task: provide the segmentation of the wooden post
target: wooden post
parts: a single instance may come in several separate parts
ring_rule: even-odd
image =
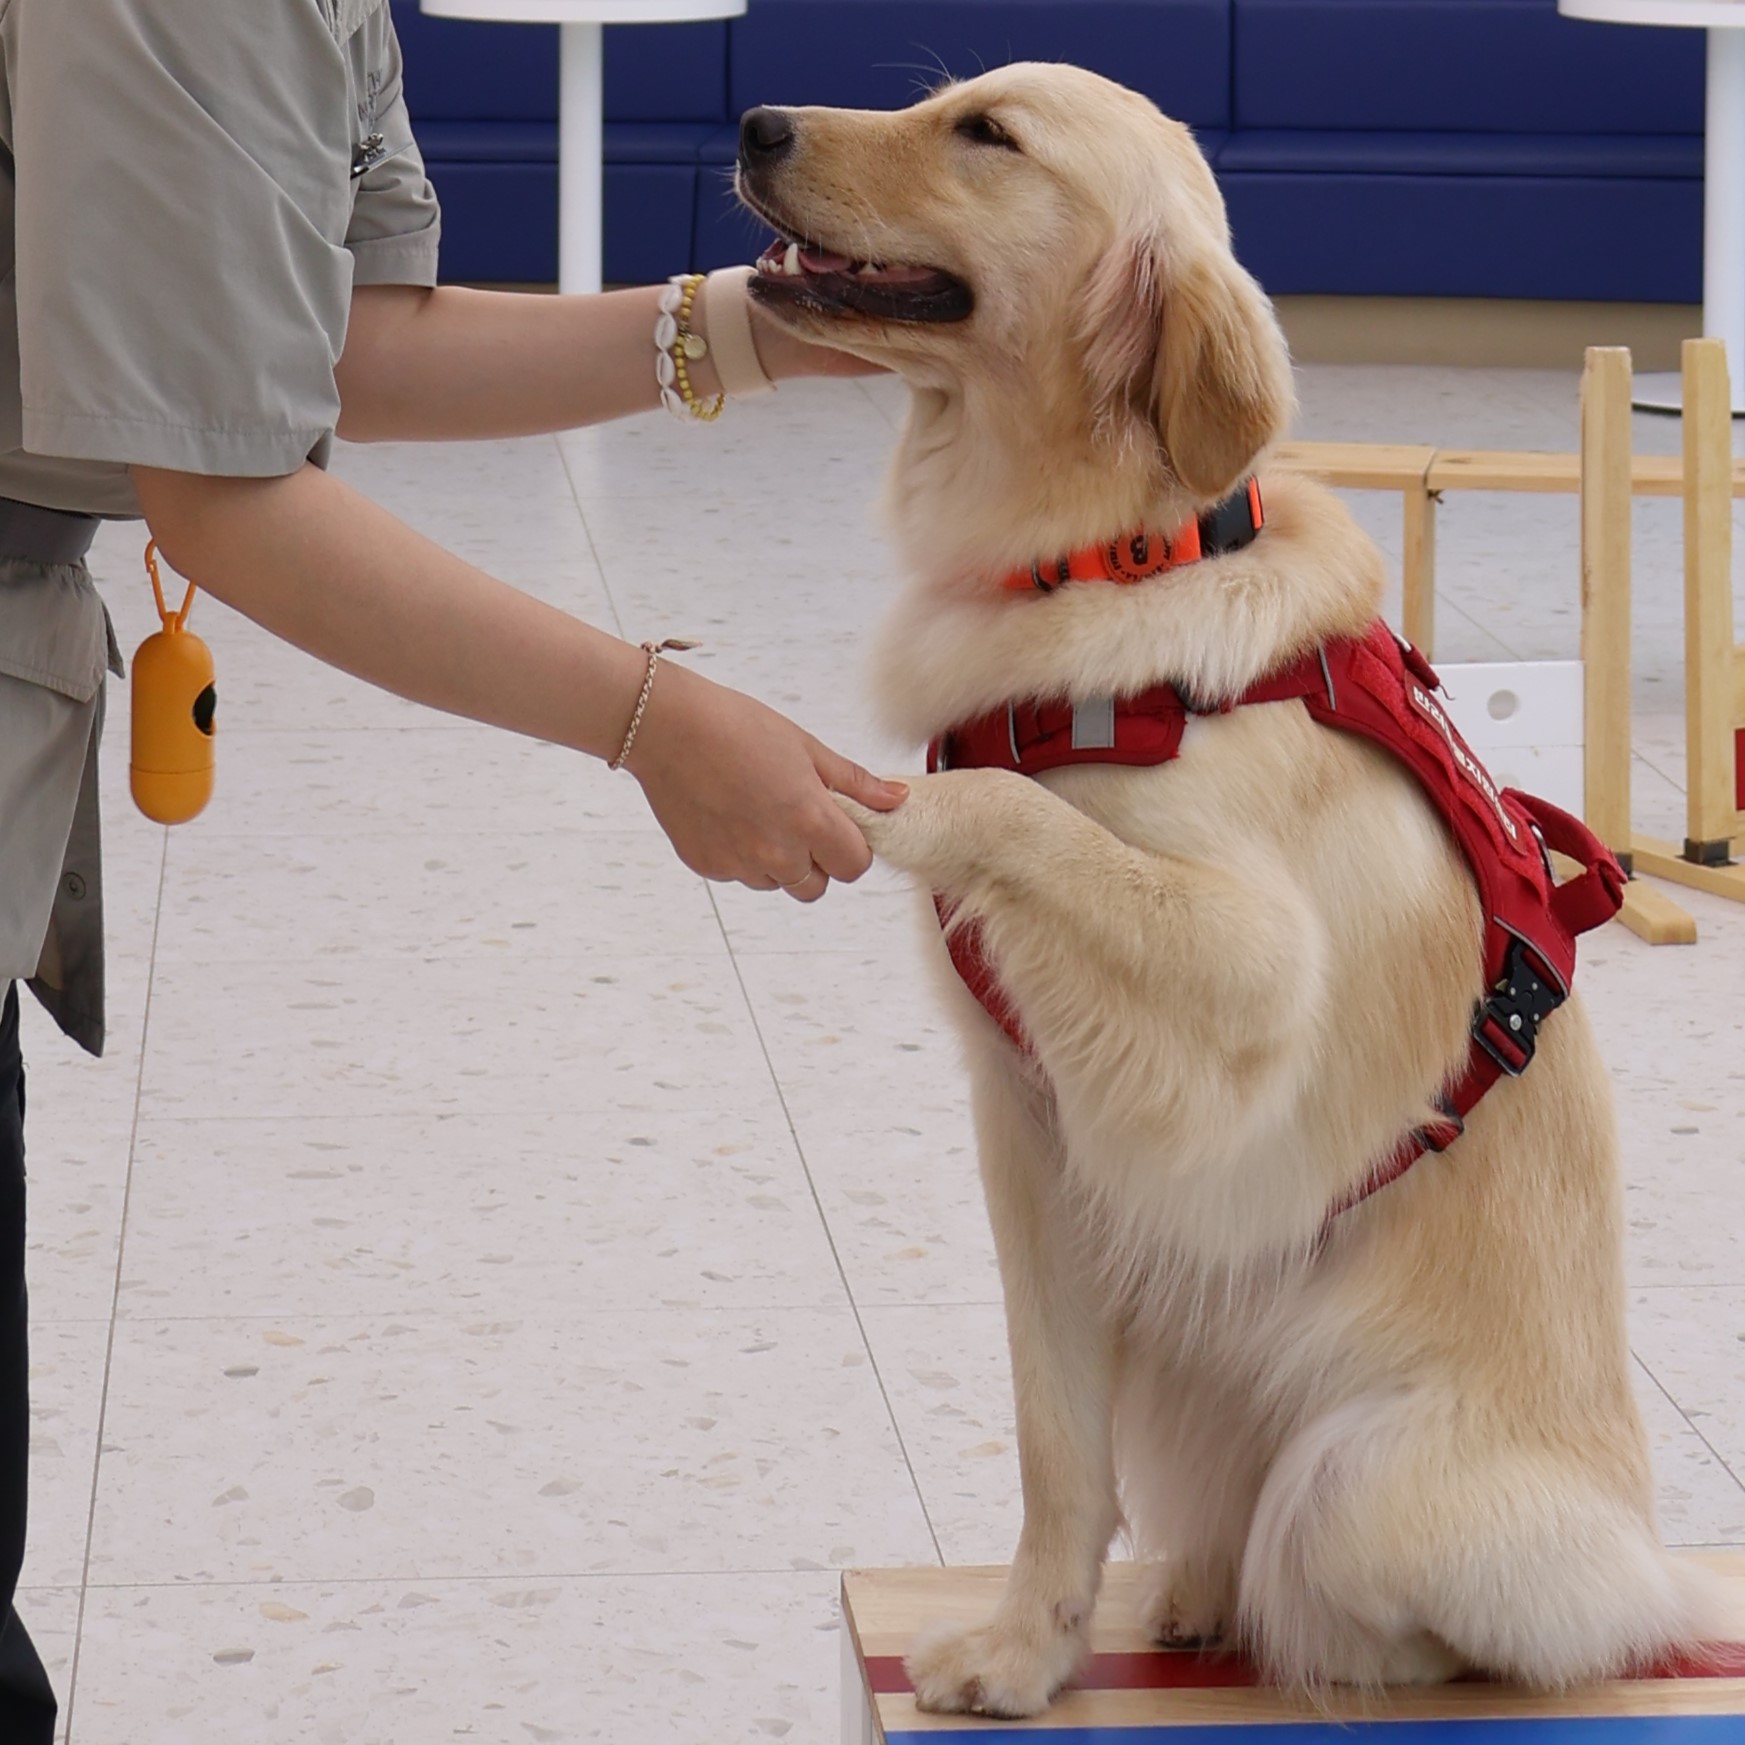
[[[1687,748],[1687,837],[1682,847],[1637,834],[1632,841],[1634,869],[1745,903],[1745,866],[1731,860],[1732,841],[1741,823],[1736,769],[1741,752],[1736,732],[1745,703],[1745,683],[1732,631],[1732,445],[1730,391],[1726,355],[1719,339],[1695,339],[1684,343],[1685,700]]]
[[[1581,645],[1584,693],[1584,807],[1586,822],[1629,870],[1631,722],[1631,514],[1632,510],[1631,357],[1627,348],[1595,347],[1588,349],[1581,386]]]
[[[1695,865],[1714,866],[1729,862],[1736,817],[1733,719],[1732,538],[1732,429],[1730,388],[1725,348],[1719,339],[1691,339],[1683,342],[1683,406],[1687,769],[1687,834],[1682,857]]]
[[[1586,821],[1630,871],[1633,863],[1631,819],[1631,529],[1634,476],[1631,427],[1632,369],[1627,349],[1594,347],[1587,351],[1580,400],[1581,639],[1584,699],[1584,810]],[[1654,886],[1632,878],[1618,920],[1650,945],[1695,943],[1695,919]],[[1570,877],[1576,869],[1560,865],[1559,876]]]
[[[1404,492],[1404,537],[1402,579],[1402,627],[1404,636],[1428,658],[1433,658],[1436,508],[1437,496],[1423,483]]]

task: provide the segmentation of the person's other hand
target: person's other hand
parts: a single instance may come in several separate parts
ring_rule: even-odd
[[[758,890],[784,889],[797,900],[810,903],[823,895],[832,878],[851,882],[864,874],[873,857],[861,832],[830,796],[839,793],[877,811],[894,809],[908,790],[881,780],[834,752],[773,709],[668,662],[660,671],[627,765],[642,786],[655,816],[686,866],[708,879],[739,882]]]

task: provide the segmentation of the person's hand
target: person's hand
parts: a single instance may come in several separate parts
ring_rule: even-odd
[[[802,340],[769,316],[755,302],[750,306],[755,348],[766,372],[773,381],[802,376],[827,377],[851,377],[886,373],[884,366],[862,359],[844,351]]]
[[[877,812],[900,805],[907,789],[878,779],[834,752],[773,709],[668,662],[661,668],[627,766],[640,783],[655,815],[685,865],[708,879],[739,882],[758,890],[782,889],[801,902],[821,898],[833,878],[851,882],[865,873],[873,857],[860,830],[831,798],[842,793]]]

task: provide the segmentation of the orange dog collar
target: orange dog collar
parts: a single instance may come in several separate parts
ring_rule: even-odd
[[[1253,541],[1265,523],[1258,481],[1251,478],[1226,500],[1169,535],[1141,530],[1110,542],[1087,546],[1059,558],[1038,560],[1003,577],[1001,586],[1010,591],[1050,593],[1069,583],[1102,581],[1125,585],[1144,581],[1181,565],[1242,548]]]

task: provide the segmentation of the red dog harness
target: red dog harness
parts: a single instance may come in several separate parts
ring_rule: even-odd
[[[1252,704],[1301,700],[1316,721],[1382,745],[1411,771],[1453,834],[1478,887],[1485,919],[1485,993],[1475,1001],[1468,1061],[1437,1101],[1445,1120],[1407,1135],[1361,1187],[1331,1209],[1331,1218],[1400,1177],[1426,1150],[1443,1151],[1462,1133],[1465,1117],[1500,1077],[1518,1077],[1532,1060],[1539,1025],[1567,997],[1574,969],[1576,936],[1608,921],[1622,904],[1625,879],[1617,860],[1581,822],[1541,799],[1495,786],[1435,697],[1440,683],[1426,659],[1377,620],[1361,638],[1334,639],[1234,698],[1210,705],[1163,684],[1132,697],[1073,703],[1016,702],[941,735],[929,748],[928,769],[997,768],[1032,776],[1072,764],[1158,765],[1177,757],[1187,719]],[[1016,1046],[1028,1053],[1030,1045],[971,924],[949,932],[948,947],[961,978]],[[1570,857],[1584,870],[1562,886],[1553,879],[1548,849]],[[950,905],[937,903],[943,925]]]

